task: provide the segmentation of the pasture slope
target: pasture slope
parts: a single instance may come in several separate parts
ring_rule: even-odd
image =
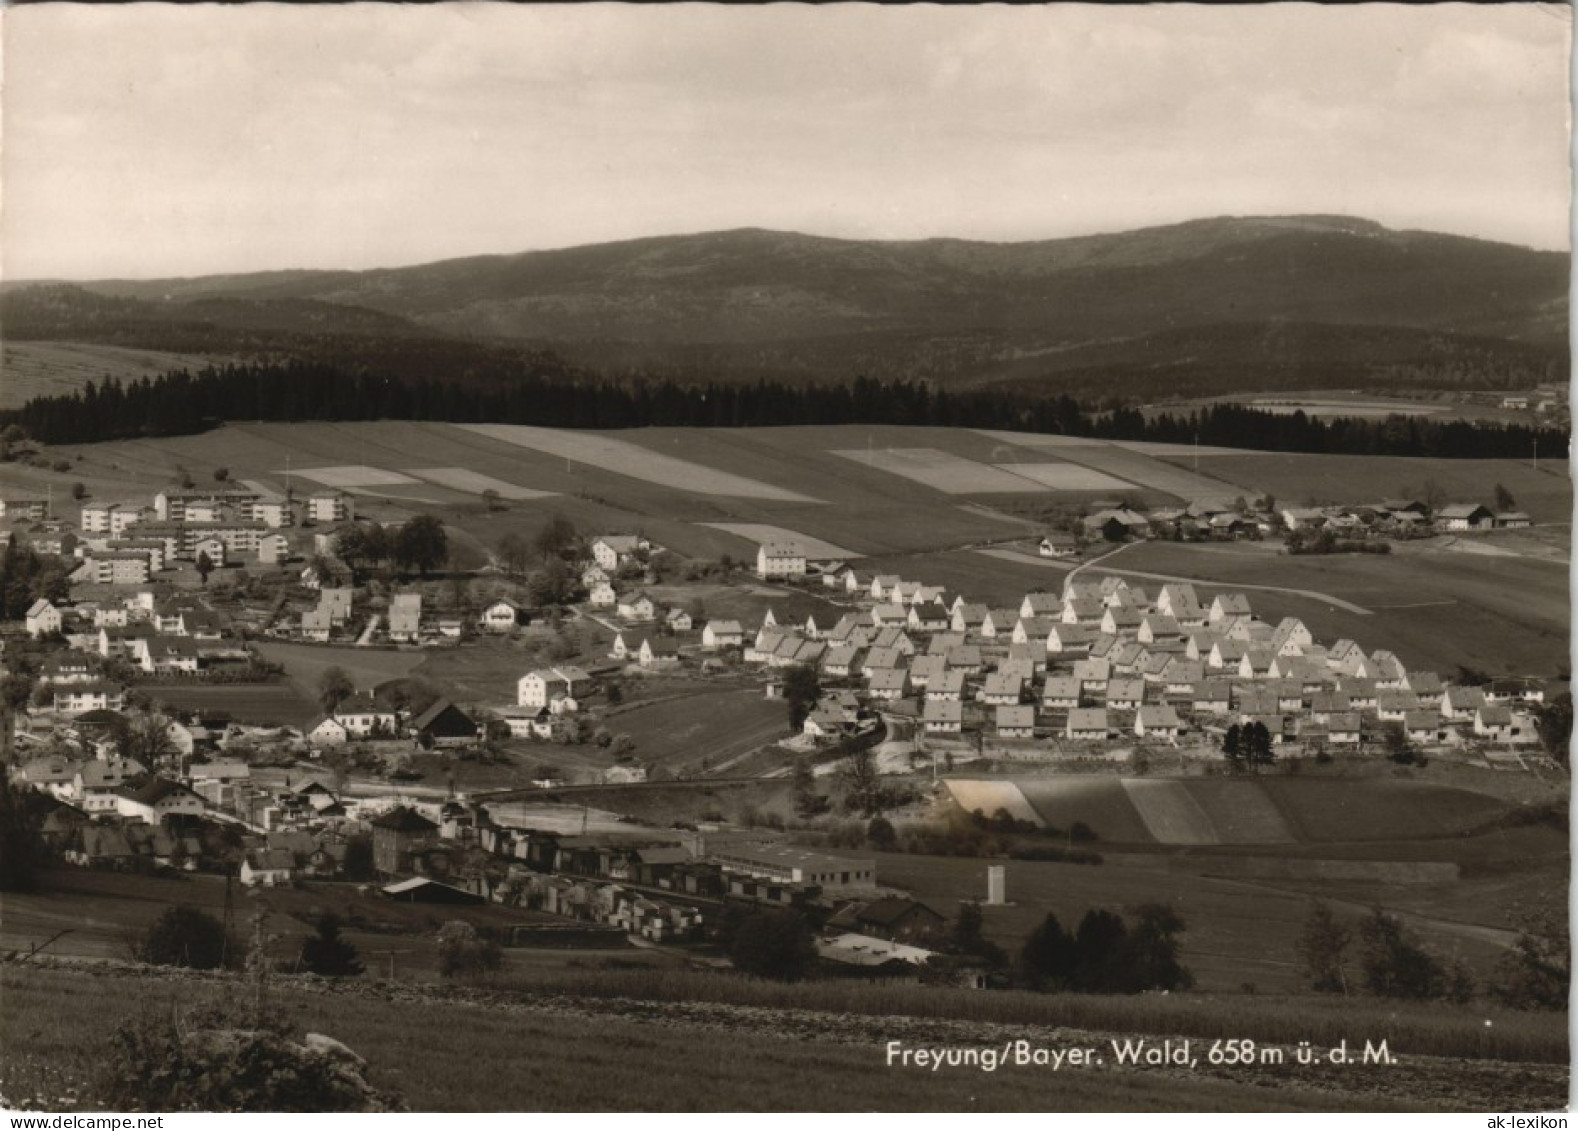
[[[1460,836],[1506,815],[1510,806],[1486,794],[1426,782],[1381,778],[1255,777],[1126,778],[1067,775],[1061,777],[976,780],[954,777],[946,782],[951,795],[964,811],[1006,809],[1017,818],[1065,830],[1078,820],[1093,828],[1102,845],[1159,845],[1163,846],[1317,844],[1348,842],[1384,842]]]
[[[175,370],[198,371],[219,359],[204,356],[70,341],[6,341],[0,348],[0,409],[16,409],[34,398],[72,394],[91,382],[101,385],[110,378],[125,384],[145,378],[154,378]]]

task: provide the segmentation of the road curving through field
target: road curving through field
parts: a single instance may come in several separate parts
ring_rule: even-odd
[[[1083,570],[1099,567],[1098,572],[1175,583],[1184,583],[1234,591],[1270,592],[1302,597],[1322,602],[1355,614],[1365,616],[1374,615],[1372,610],[1327,593],[1302,589],[1267,585],[1221,582],[1198,577],[1189,577],[1137,570],[1110,567],[1102,564],[1130,544],[1126,544],[1107,554],[1082,564],[1071,571],[1064,578],[1065,594],[1076,575]],[[1057,563],[1020,551],[1000,548],[981,548],[972,552],[1002,560],[1051,568],[1066,568]]]

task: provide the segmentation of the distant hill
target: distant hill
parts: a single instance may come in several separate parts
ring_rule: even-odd
[[[1005,382],[1013,388],[1144,396],[1158,390],[1208,393],[1372,383],[1515,385],[1565,377],[1569,256],[1438,233],[1390,230],[1370,221],[1339,217],[1216,218],[1116,234],[1019,243],[843,240],[753,229],[655,238],[367,271],[294,271],[188,279],[86,283],[80,290],[138,312],[139,328],[204,322],[221,332],[305,334],[315,339],[394,336],[549,349],[574,363],[607,372],[710,379],[922,377],[956,387]],[[0,324],[14,337],[102,332],[104,321],[46,325],[16,304],[30,291],[11,286],[0,303]],[[171,342],[116,342],[171,349]]]

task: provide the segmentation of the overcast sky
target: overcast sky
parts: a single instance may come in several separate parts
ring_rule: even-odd
[[[356,268],[751,225],[851,237],[1048,238],[1222,214],[1341,213],[1549,248],[1568,246],[1568,8],[1555,5],[958,8],[626,6],[526,7],[477,3],[430,6],[29,5],[4,11],[3,272],[11,278],[183,275],[296,266]]]

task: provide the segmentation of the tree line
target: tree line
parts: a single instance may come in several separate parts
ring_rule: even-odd
[[[829,424],[912,425],[1000,429],[1122,440],[1185,443],[1294,452],[1522,459],[1539,443],[1552,453],[1565,450],[1566,436],[1559,428],[1397,416],[1381,419],[1327,419],[1272,413],[1240,405],[1214,404],[1184,413],[1145,414],[1135,408],[1095,409],[1068,396],[983,390],[953,393],[922,381],[877,381],[865,376],[846,383],[790,385],[766,380],[745,384],[617,381],[538,370],[527,361],[437,378],[403,379],[314,361],[286,360],[224,365],[125,382],[110,379],[68,394],[41,397],[0,415],[0,428],[13,423],[44,443],[76,443],[203,432],[226,421],[403,420],[516,423],[559,428],[728,427]]]

